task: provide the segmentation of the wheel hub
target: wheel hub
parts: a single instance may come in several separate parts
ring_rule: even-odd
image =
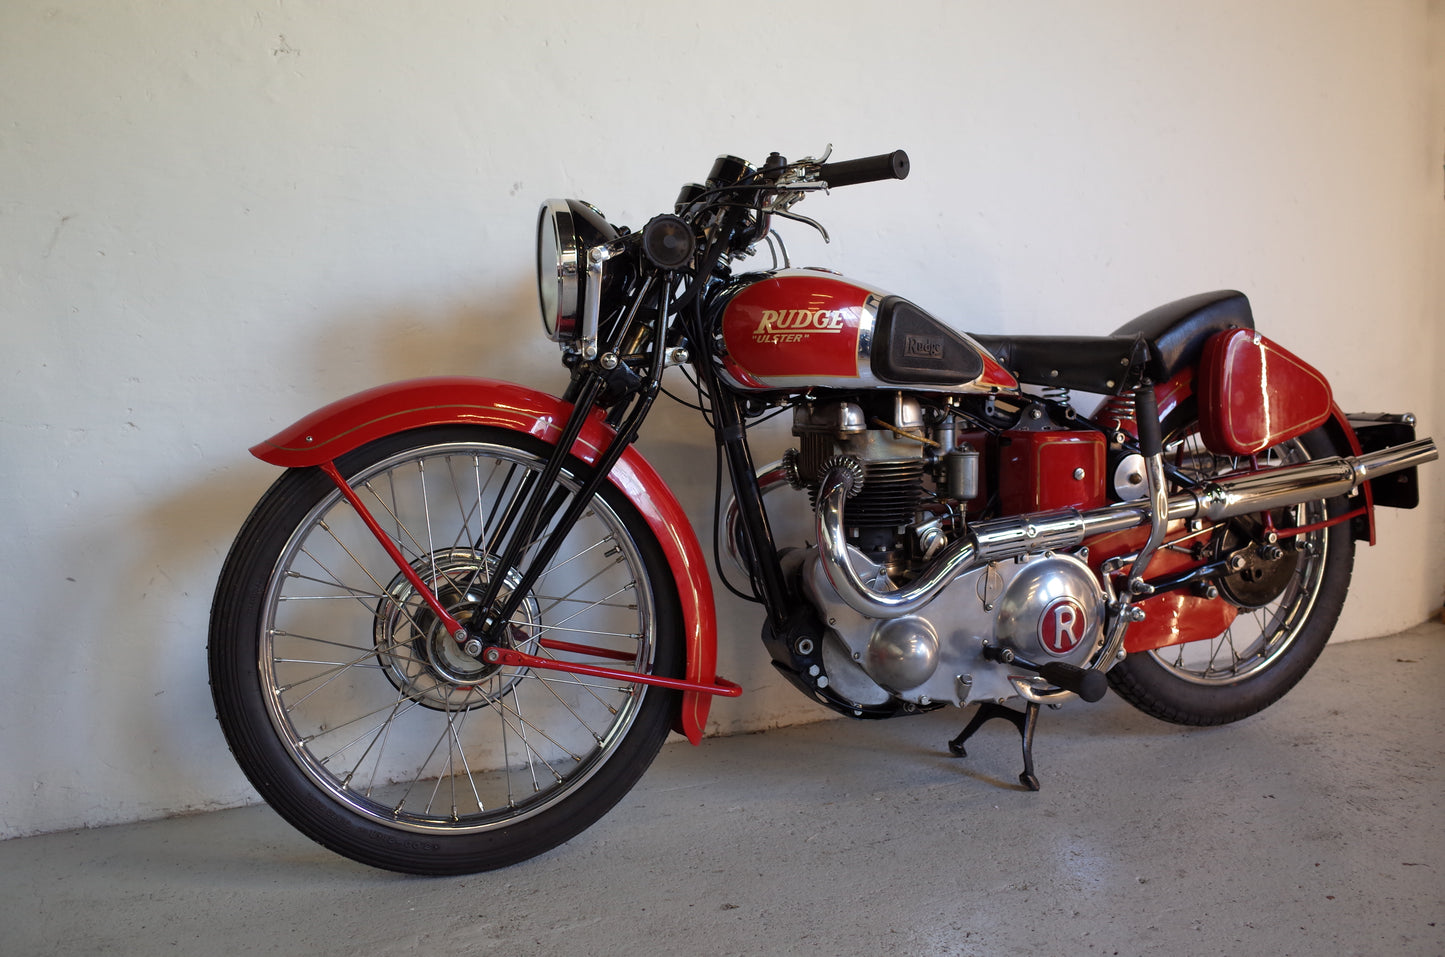
[[[468,654],[464,642],[457,641],[404,574],[396,574],[375,610],[374,639],[377,659],[389,681],[407,697],[428,708],[450,711],[467,710],[485,705],[508,693],[520,678],[521,672],[486,663],[479,655]],[[431,553],[412,562],[412,569],[435,593],[441,606],[463,627],[480,615],[484,597],[496,567],[496,559],[469,548],[454,548]],[[509,647],[531,651],[530,626],[537,621],[537,605],[530,597],[521,603],[504,638]],[[514,569],[505,578],[496,600],[498,605],[506,601],[520,576]]]
[[[1293,545],[1255,544],[1261,541],[1263,525],[1251,519],[1236,519],[1220,542],[1220,553],[1231,556],[1233,573],[1217,581],[1220,591],[1231,602],[1243,608],[1252,609],[1263,607],[1280,596],[1294,578],[1300,557]]]

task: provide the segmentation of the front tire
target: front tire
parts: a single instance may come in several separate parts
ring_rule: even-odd
[[[306,468],[285,473],[259,502],[239,535],[222,571],[213,607],[209,648],[211,683],[218,717],[235,758],[264,799],[297,829],[337,852],[371,866],[428,875],[468,873],[509,865],[551,849],[594,823],[634,785],[660,749],[676,709],[677,693],[628,681],[486,665],[456,643],[323,472]],[[478,615],[486,583],[501,575],[503,596],[520,573],[498,567],[501,537],[552,450],[532,437],[481,427],[441,427],[385,437],[339,459],[337,467],[415,570],[459,621]],[[645,522],[617,489],[605,483],[513,616],[512,644],[528,653],[680,678],[683,666],[680,605],[666,560]],[[570,458],[556,485],[575,491],[588,467]],[[546,637],[595,649],[589,655],[542,647]]]
[[[1354,542],[1348,521],[1287,538],[1283,555],[1272,562],[1251,558],[1248,571],[1220,582],[1221,600],[1238,606],[1235,621],[1218,636],[1130,655],[1108,672],[1109,683],[1120,696],[1143,712],[1172,723],[1200,726],[1224,724],[1250,716],[1278,700],[1301,679],[1323,650],[1340,615],[1352,573]],[[1206,451],[1192,415],[1185,414],[1165,427],[1165,455],[1181,471],[1199,481],[1246,466],[1248,462]],[[1322,428],[1268,450],[1260,456],[1260,467],[1285,465],[1341,454]],[[1303,527],[1339,516],[1349,510],[1345,497],[1276,510],[1271,516],[1278,529]],[[1219,532],[1227,548],[1244,542],[1259,529],[1257,516],[1230,520],[1234,525]]]

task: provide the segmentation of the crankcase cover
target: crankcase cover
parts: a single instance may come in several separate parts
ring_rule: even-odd
[[[1101,641],[1105,598],[1093,573],[1083,562],[1068,556],[1054,556],[1030,562],[1009,582],[997,604],[994,635],[998,643],[1035,662],[1059,661],[1080,665],[1090,657]]]
[[[880,685],[893,693],[901,693],[921,685],[933,675],[938,663],[938,640],[933,626],[925,619],[915,616],[905,616],[883,622],[877,626],[869,640],[864,658],[864,670]]]

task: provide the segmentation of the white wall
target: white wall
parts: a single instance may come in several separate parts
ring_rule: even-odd
[[[445,0],[367,2],[7,0],[0,8],[0,427],[4,692],[0,707],[0,837],[254,800],[213,723],[203,656],[210,591],[230,537],[273,473],[246,455],[247,446],[329,399],[379,382],[430,373],[497,374],[556,391],[564,379],[533,313],[531,247],[535,207],[548,195],[580,195],[633,225],[670,206],[679,184],[702,177],[715,154],[813,153],[834,142],[841,157],[908,148],[912,178],[811,199],[804,210],[832,228],[829,248],[789,229],[794,252],[903,293],[965,329],[1102,332],[1162,301],[1227,285],[1250,292],[1260,327],[1325,370],[1346,409],[1417,410],[1427,430],[1445,439],[1445,398],[1435,373],[1441,352],[1445,9],[1440,2],[1325,0],[919,2],[527,4]],[[1441,604],[1444,466],[1428,471],[1426,508],[1381,516],[1381,546],[1363,553],[1339,638],[1373,636],[1415,623]],[[751,693],[713,708],[717,728],[730,730],[808,720],[823,714],[771,678],[751,608],[724,603],[723,669]],[[681,410],[661,416],[643,444],[707,535],[711,452]]]

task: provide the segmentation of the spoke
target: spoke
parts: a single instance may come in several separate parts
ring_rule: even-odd
[[[539,580],[563,567],[572,561],[614,540],[613,536],[609,535],[604,538],[590,545],[568,558],[549,567],[539,576]],[[613,564],[617,564],[625,560],[619,557]],[[593,513],[589,511],[582,516],[584,518],[588,517]],[[603,571],[607,568],[612,566],[604,566]]]
[[[611,564],[600,569],[593,575],[580,582],[564,595],[554,600],[551,605],[539,610],[539,614],[544,614],[563,601],[571,598],[594,581],[624,561],[620,558]],[[631,587],[636,583],[630,582],[600,600],[605,602]],[[588,599],[577,599],[582,602]]]
[[[533,536],[523,550],[523,556],[527,556],[543,546],[554,533],[561,533],[564,540],[571,532],[570,528],[565,534],[555,523],[565,509],[564,507],[575,491],[558,484],[550,494],[550,501],[544,509],[544,515],[548,521]],[[573,525],[574,530],[586,518],[594,514],[586,509]],[[524,558],[518,561],[519,567],[524,565],[528,559]],[[583,550],[585,552],[602,543],[598,542]]]
[[[515,710],[507,706],[503,698],[494,699],[489,703],[504,712],[512,714],[520,722],[555,746],[574,760],[579,762],[583,759],[571,749],[548,734],[546,730],[535,723],[524,718],[520,712],[520,706]],[[543,760],[543,764],[551,769],[550,764]],[[514,701],[518,700],[514,693],[511,697]]]
[[[503,552],[508,530],[514,523],[536,481],[536,473],[518,463],[514,463],[504,481],[493,507],[489,520],[492,531],[483,550],[495,555]],[[513,488],[512,481],[520,467],[522,472]],[[499,519],[496,511],[503,506],[504,497],[506,504]]]
[[[355,667],[383,667],[363,664],[367,658],[373,656],[384,656],[398,662],[425,665],[425,661],[409,653],[409,642],[395,641],[369,649],[362,648],[343,642],[277,630],[271,632],[272,637],[285,637],[333,646],[360,653],[359,657],[352,659],[349,664]],[[313,679],[307,678],[294,682],[282,690],[288,690]],[[272,660],[277,662],[288,660],[277,658],[273,655]],[[340,664],[336,662],[319,662],[330,664]]]
[[[456,821],[455,780],[456,775],[455,760],[455,751],[453,745],[453,713],[448,706],[446,713],[446,723],[443,734],[447,744],[446,774],[439,774],[424,807],[424,811],[429,814],[433,814],[433,809],[444,779],[448,782],[451,812],[452,819]]]
[[[583,689],[600,705],[611,714],[616,715],[616,709],[601,698],[597,690],[619,691],[625,694],[632,694],[633,685],[629,682],[616,685],[598,685],[582,681],[576,676],[569,676],[552,680],[537,669],[532,672],[533,676],[540,680],[546,689],[561,701],[551,684],[569,685]],[[589,730],[600,743],[602,739],[581,717],[577,716],[580,723]],[[560,661],[549,650],[538,648],[542,655],[554,661]],[[563,705],[570,711],[573,710],[563,701]]]
[[[1206,675],[1212,673],[1215,669],[1215,664],[1220,652],[1223,651],[1226,644],[1232,648],[1233,644],[1233,622],[1226,629],[1218,643],[1212,646],[1210,656],[1205,665],[1203,670]]]
[[[399,690],[390,714],[377,728],[371,740],[341,782],[342,786],[349,788],[351,782],[373,749],[381,741],[381,747],[377,751],[377,757],[372,767],[372,774],[364,793],[369,795],[375,782],[375,777],[380,765],[380,760],[391,725],[400,712],[402,706],[406,699]],[[345,748],[323,759],[323,763],[340,754]]]
[[[456,583],[449,577],[439,572],[436,563],[436,557],[434,549],[422,546],[394,511],[381,498],[369,482],[362,484],[364,488],[371,493],[381,507],[386,510],[400,531],[415,548],[406,549],[406,543],[397,535],[390,536],[398,547],[411,552],[417,559],[428,555],[433,581],[440,579],[456,588]],[[424,474],[422,486],[428,537],[430,543],[430,530],[429,507],[425,504],[426,496]]]
[[[531,637],[535,638],[547,631],[555,630],[587,633],[615,637],[639,637],[633,633],[627,633],[607,632],[595,629],[564,628],[563,626],[589,611],[597,605],[594,604],[585,606],[569,616],[553,624],[540,624],[533,626],[538,629]],[[605,597],[599,601],[606,601],[634,587],[635,583],[630,582]]]
[[[427,540],[427,553],[430,558],[430,564],[432,572],[432,581],[436,581],[439,577],[436,562],[436,554],[431,517],[430,500],[426,477],[425,459],[418,459],[417,464],[418,474],[421,488],[424,520]]]
[[[345,642],[332,639],[328,639],[276,629],[272,629],[270,633],[272,637],[279,637],[290,638],[333,646],[357,652],[368,654],[373,653],[375,649],[370,649],[358,646]]]
[[[447,739],[447,732],[443,730],[426,756],[419,765],[415,774],[407,785],[393,811],[399,814],[402,810],[416,785],[420,783],[427,767],[435,756],[443,741]],[[429,813],[431,805],[430,800],[423,807],[423,813]],[[440,776],[436,785],[440,786]]]
[[[525,764],[533,789],[533,793],[537,793],[541,789],[536,774],[536,768],[533,758],[534,752],[526,733],[528,725],[524,719],[516,730],[523,743]],[[521,696],[514,693],[513,698],[519,719],[521,719]],[[502,722],[504,728],[510,724],[503,713]],[[510,775],[509,777],[509,795],[510,793]],[[496,699],[500,702],[500,696]]]
[[[287,712],[291,711],[329,684],[356,664],[354,662],[309,675],[281,686],[276,689],[279,694],[285,694],[302,686],[322,678],[326,678],[322,683],[308,692],[296,701],[285,705]],[[273,656],[272,661],[276,663],[278,659]]]
[[[516,487],[512,489],[512,481],[521,465],[512,462],[498,490],[487,519],[482,525],[475,547],[485,558],[483,566],[472,573],[463,591],[467,593],[482,581],[483,575],[494,560],[499,564],[498,555],[501,551],[506,527],[516,516],[526,492],[532,484],[529,480],[535,474],[525,469]],[[497,461],[494,465],[486,484],[488,489],[501,463]],[[506,570],[497,567],[492,573],[503,576]],[[485,490],[479,487],[478,492],[479,505],[482,500]],[[500,509],[502,513],[500,523],[497,515]]]
[[[1230,662],[1227,670],[1229,674],[1233,674],[1237,673],[1237,667],[1242,658],[1237,649],[1233,624],[1226,632],[1227,644],[1230,658]],[[1236,617],[1236,624],[1239,622]]]
[[[380,670],[382,666],[378,664],[362,664],[354,662],[344,662],[313,659],[289,658],[282,658],[273,656],[271,660],[275,663],[282,664],[304,664],[336,666],[341,669],[352,668],[364,668]],[[294,688],[295,684],[288,686]]]
[[[339,538],[325,522],[318,522],[320,526],[352,560],[357,566],[373,583],[378,589],[387,594],[393,604],[404,616],[418,634],[425,634],[425,630],[421,628],[403,603],[395,599],[346,545]],[[318,561],[318,566],[323,568],[329,574],[333,574]],[[367,607],[363,601],[363,607]]]
[[[341,589],[346,594],[332,595],[278,596],[278,600],[285,601],[325,599],[360,600],[366,607],[366,600],[380,600],[388,596],[379,593],[366,591],[346,585],[338,581],[328,580],[302,574],[293,570],[287,573],[287,578],[303,581],[307,581],[323,586]],[[303,553],[325,571],[330,572],[303,548]]]
[[[553,697],[559,703],[568,711],[579,724],[590,734],[599,745],[603,739],[573,707],[565,701],[548,682],[542,680],[541,684]]]
[[[510,750],[507,737],[508,727],[506,722],[502,720],[499,724],[502,747],[502,772],[501,776],[505,783],[507,794],[507,806],[515,806],[515,800],[512,787],[512,776],[507,766],[509,760]],[[534,777],[534,793],[535,791],[535,775]]]
[[[449,774],[439,775],[430,795],[423,807],[423,812],[429,815],[444,776],[451,779],[453,803],[453,810],[455,811],[454,795],[455,775],[454,754],[452,750],[453,732],[452,717],[455,713],[448,707],[446,711],[447,718],[444,727],[427,755],[421,762],[394,809],[395,813],[400,813],[416,785],[420,783],[427,767],[437,755],[443,741],[447,742],[448,747],[447,766]]]
[[[522,728],[514,728],[524,740],[524,746],[527,756],[527,764],[535,792],[541,790],[536,778],[533,758],[550,772],[559,784],[564,780],[563,776],[543,757],[531,746],[525,735],[525,729],[530,728],[542,737],[554,744],[559,750],[580,762],[581,757],[554,740],[544,731],[522,717],[519,712],[507,707],[501,698],[494,698],[489,703],[497,712],[503,722],[509,725],[508,715],[514,716]]]
[[[392,471],[387,471],[378,478],[384,482],[391,501],[389,505],[372,483],[378,477],[374,476],[363,480],[360,484],[351,486],[359,499],[362,491],[368,492],[375,501],[392,521],[397,530],[386,535],[405,556],[408,552],[413,560],[421,556],[420,547],[406,530],[398,517],[400,509],[397,499],[396,482]],[[361,514],[353,504],[352,509],[360,520]],[[408,539],[415,547],[408,548]],[[382,525],[378,519],[377,526]],[[326,527],[324,521],[321,527]]]
[[[481,500],[479,494],[476,502],[469,506],[462,499],[462,485],[455,473],[455,456],[445,456],[447,474],[461,521],[459,528],[451,543],[451,548],[460,548],[465,541],[468,546],[475,540],[469,528],[473,516],[480,516]],[[479,458],[475,454],[471,456],[474,462]]]
[[[635,691],[635,685],[631,683],[609,684],[601,684],[586,680],[581,676],[572,675],[565,672],[556,672],[546,673],[536,670],[529,677],[536,680],[552,684],[620,693],[624,696],[631,696]],[[598,698],[598,702],[615,714],[615,708]]]
[[[494,502],[490,515],[485,520],[481,517],[486,497],[501,465],[501,461],[494,461],[484,484],[481,475],[481,456],[474,453],[472,457],[473,463],[472,472],[476,495],[475,513],[478,517],[479,525],[473,548],[481,554],[482,567],[472,573],[463,592],[468,593],[479,582],[484,571],[491,565],[493,558],[491,536],[488,531],[488,525],[495,517],[501,496],[517,465],[512,465]],[[469,517],[464,523],[462,534],[469,534]],[[458,485],[458,496],[461,490]]]
[[[278,602],[284,602],[343,601],[353,601],[365,593],[359,593],[355,595],[306,595],[278,596]],[[378,600],[388,597],[377,595],[365,595]]]
[[[402,702],[398,701],[391,705],[384,705],[367,714],[359,716],[343,724],[327,728],[303,740],[308,747],[323,737],[385,711],[392,712],[379,723],[363,731],[325,756],[318,759],[324,766],[335,758],[369,735],[381,732],[391,727],[396,719],[416,707],[417,703],[408,699],[405,707],[401,707]]]
[[[337,667],[300,678],[277,688],[278,693],[285,693],[326,676],[326,681],[296,701],[286,706],[288,711],[292,710],[344,672],[356,667],[381,669],[380,664],[366,664],[375,655],[385,654],[399,661],[426,664],[412,656],[395,654],[397,644],[387,648],[379,648],[361,653],[349,662],[335,663]],[[283,662],[287,659],[276,658],[273,645],[272,662]],[[273,632],[273,636],[280,633]],[[317,662],[332,664],[328,662]]]
[[[374,593],[365,591],[343,584],[338,576],[329,567],[313,554],[307,547],[303,546],[300,551],[326,574],[332,577],[331,582],[309,576],[303,576],[298,573],[290,573],[293,577],[310,580],[323,585],[332,585],[348,592],[347,596],[353,599],[370,613],[374,609],[368,600],[392,599],[384,589],[368,571],[367,575],[379,591]],[[324,522],[319,525],[341,546],[335,535]],[[367,571],[343,544],[342,547],[365,573]]]
[[[584,603],[591,607],[596,607],[625,610],[636,610],[637,606],[634,602],[610,602],[601,600],[581,599],[562,596],[554,596],[541,594],[534,591],[531,596],[539,602],[546,601],[552,603],[544,608],[539,609],[539,613],[544,612],[562,603],[575,604]]]
[[[593,628],[568,628],[557,625],[549,625],[532,623],[511,619],[511,624],[537,629],[528,638],[529,642],[551,631],[588,635],[595,635],[605,637],[628,638],[637,640],[641,637],[636,632],[619,632],[603,631]]]
[[[459,735],[460,725],[466,721],[469,711],[462,711],[457,721],[453,723],[449,718],[448,723],[458,755],[462,763],[462,767],[477,807],[478,812],[486,811],[485,804],[477,789],[475,776],[472,771]],[[453,796],[453,812],[456,813],[455,798]],[[502,761],[505,765],[505,755]]]
[[[488,536],[486,520],[481,517],[484,499],[500,466],[500,462],[493,462],[492,467],[485,483],[482,482],[480,456],[473,454],[473,476],[476,492],[479,527],[475,541],[485,560],[492,557],[485,547]]]

